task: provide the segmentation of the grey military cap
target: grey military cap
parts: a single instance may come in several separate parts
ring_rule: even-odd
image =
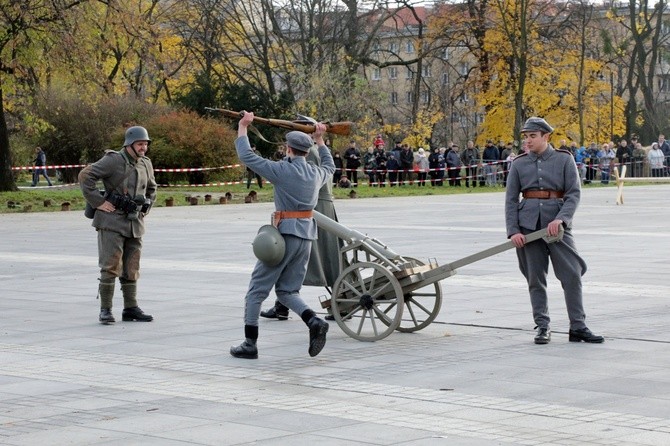
[[[545,133],[551,133],[555,130],[542,118],[538,117],[529,117],[525,123],[521,131],[522,133],[526,132],[539,131]]]
[[[313,145],[314,144],[311,137],[303,132],[297,131],[290,131],[286,136],[287,145],[293,149],[303,152],[308,152]]]

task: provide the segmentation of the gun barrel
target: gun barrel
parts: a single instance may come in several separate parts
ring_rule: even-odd
[[[361,232],[351,229],[314,210],[313,214],[318,226],[328,232],[349,243],[357,242],[363,242],[383,256],[391,260],[400,258],[401,256],[388,247],[384,246],[376,241],[371,239]]]

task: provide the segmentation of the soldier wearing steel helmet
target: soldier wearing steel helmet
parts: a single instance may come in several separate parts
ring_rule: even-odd
[[[317,225],[312,215],[318,199],[320,188],[331,180],[335,167],[331,154],[324,142],[325,125],[318,123],[313,138],[306,134],[298,131],[292,131],[286,134],[287,158],[277,162],[264,159],[252,151],[247,134],[247,127],[253,122],[254,114],[246,111],[238,124],[238,137],[235,142],[237,152],[241,162],[265,178],[273,184],[275,208],[273,228],[261,228],[254,242],[254,251],[259,259],[253,271],[245,301],[244,331],[245,339],[240,345],[230,347],[230,354],[237,358],[254,359],[258,357],[257,341],[259,333],[259,318],[262,304],[274,286],[278,301],[302,317],[309,330],[309,356],[317,356],[325,345],[328,325],[302,300],[299,293],[307,270],[312,241],[317,239]],[[307,162],[306,156],[316,141],[321,162],[320,166]],[[275,248],[284,249],[276,253]],[[283,244],[277,237],[283,238]],[[272,252],[262,252],[268,249]]]
[[[505,205],[507,236],[515,246],[520,269],[528,283],[533,316],[537,330],[534,340],[535,344],[548,344],[551,338],[546,281],[550,258],[555,273],[562,286],[569,318],[569,342],[602,343],[603,337],[592,333],[585,324],[586,317],[582,301],[582,276],[587,270],[586,264],[577,251],[571,230],[573,217],[580,200],[580,180],[575,162],[570,151],[556,150],[548,143],[553,129],[543,118],[533,117],[526,121],[522,130],[526,152],[517,156],[512,163],[507,182]],[[525,234],[547,227],[548,236],[557,236],[563,227],[564,233],[562,240],[556,243],[548,243],[541,239],[527,244]]]
[[[145,231],[144,219],[156,197],[156,184],[152,163],[145,155],[151,142],[147,131],[144,127],[134,126],[127,129],[122,149],[118,151],[110,150],[99,160],[83,169],[79,175],[80,184],[84,197],[94,213],[92,224],[97,230],[100,274],[98,294],[100,301],[99,321],[103,324],[113,324],[115,320],[112,310],[116,278],[120,280],[124,306],[121,320],[148,322],[153,320],[152,316],[143,312],[137,303],[137,281],[139,277],[142,237]],[[105,191],[99,191],[97,182],[101,180]]]

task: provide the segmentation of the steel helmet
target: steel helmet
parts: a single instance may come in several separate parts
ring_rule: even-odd
[[[274,266],[280,263],[284,257],[285,253],[285,241],[283,237],[276,227],[272,225],[264,225],[259,230],[252,244],[254,255],[261,261],[271,266]]]
[[[127,129],[125,133],[125,140],[123,145],[124,147],[132,145],[135,141],[146,141],[151,142],[147,131],[144,127],[138,126],[134,126]]]

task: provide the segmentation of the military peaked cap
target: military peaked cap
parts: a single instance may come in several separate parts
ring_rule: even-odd
[[[522,133],[527,132],[537,131],[545,133],[551,133],[555,130],[542,118],[538,117],[529,117],[525,123],[521,131]]]
[[[297,131],[292,131],[287,133],[286,137],[287,145],[293,149],[303,152],[309,152],[310,149],[314,144],[311,137],[303,132]]]

